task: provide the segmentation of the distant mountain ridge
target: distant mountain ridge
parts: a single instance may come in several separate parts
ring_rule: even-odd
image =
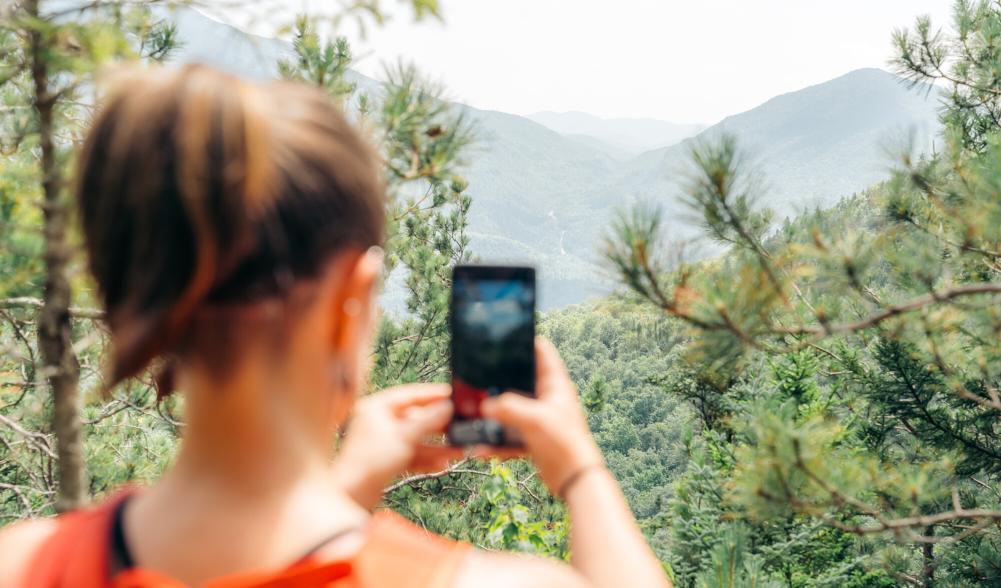
[[[775,97],[749,111],[728,117],[696,136],[695,141],[711,140],[725,133],[738,137],[741,146],[751,157],[751,163],[763,173],[769,182],[763,203],[773,207],[789,204],[800,210],[810,207],[831,205],[841,198],[884,179],[894,156],[908,143],[913,150],[928,153],[939,130],[937,111],[938,92],[905,88],[898,77],[879,69],[868,68],[853,71],[829,81]],[[686,140],[680,144],[647,153],[630,163],[646,171],[659,167],[663,170],[677,172],[682,167],[692,143]],[[627,184],[634,196],[646,198],[656,197],[672,183],[666,173]]]
[[[198,62],[210,64],[237,75],[258,80],[274,78],[278,75],[278,60],[289,58],[292,54],[291,45],[285,41],[251,34],[216,20],[193,8],[178,6],[164,6],[154,8],[158,16],[170,19],[176,26],[180,46],[171,54],[174,62]]]
[[[592,144],[600,148],[604,143],[610,153],[620,153],[622,158],[638,155],[646,151],[670,146],[696,134],[707,127],[702,124],[680,124],[661,120],[645,118],[604,118],[581,112],[558,112],[545,111],[527,115],[526,117],[564,135],[593,139],[600,143]]]
[[[862,69],[827,82],[778,96],[751,110],[730,117],[678,143],[630,156],[630,151],[589,133],[560,133],[528,117],[461,106],[478,126],[480,139],[469,155],[467,175],[472,202],[469,231],[473,252],[485,261],[531,262],[539,267],[541,308],[554,308],[610,292],[617,284],[602,267],[598,250],[616,211],[638,200],[658,203],[667,212],[668,230],[675,236],[692,236],[680,198],[692,142],[711,140],[724,132],[735,134],[767,185],[762,202],[787,217],[814,206],[825,206],[884,179],[892,161],[888,153],[901,136],[911,135],[916,151],[927,152],[938,132],[937,92],[907,90],[894,75],[877,69]],[[178,61],[202,61],[248,77],[265,78],[275,76],[277,60],[292,55],[286,42],[248,35],[188,8],[171,11],[184,45],[174,58]],[[555,115],[562,130],[595,132],[586,124],[610,125],[597,117]],[[366,91],[378,91],[379,82],[355,73],[354,80]],[[669,128],[650,123],[652,136]],[[537,114],[554,126],[554,119]]]

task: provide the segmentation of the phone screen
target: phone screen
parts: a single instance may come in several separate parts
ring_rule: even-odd
[[[453,420],[449,428],[449,440],[456,445],[484,444],[495,445],[518,445],[521,441],[517,431],[507,430],[495,422],[481,417],[480,404],[485,398],[510,390],[534,396],[535,372],[534,340],[535,334],[535,271],[529,267],[457,266],[454,271],[451,304],[451,352]]]

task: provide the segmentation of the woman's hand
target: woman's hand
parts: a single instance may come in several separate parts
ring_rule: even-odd
[[[535,346],[536,360],[536,399],[510,392],[485,400],[481,408],[484,416],[519,430],[527,452],[537,466],[540,476],[554,494],[558,494],[569,479],[582,469],[602,465],[603,458],[591,434],[574,386],[556,349],[548,340],[537,338]],[[481,448],[476,455],[505,455],[506,449]]]
[[[449,387],[444,384],[415,384],[396,387],[361,398],[354,410],[348,425],[347,434],[333,465],[336,480],[357,503],[370,510],[379,504],[385,487],[403,472],[430,472],[444,470],[450,462],[463,457],[463,449],[428,443],[430,436],[443,433],[451,417],[452,407],[449,397]]]

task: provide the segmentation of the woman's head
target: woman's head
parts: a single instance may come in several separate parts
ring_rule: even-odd
[[[77,194],[90,265],[103,300],[113,338],[111,384],[136,374],[160,357],[224,366],[238,356],[243,343],[277,335],[272,328],[246,328],[251,309],[282,301],[282,327],[289,329],[298,308],[305,317],[315,305],[338,304],[337,312],[325,315],[331,322],[358,321],[371,302],[369,293],[351,291],[373,279],[368,251],[382,244],[384,236],[384,194],[377,156],[320,89],[286,83],[252,84],[202,66],[132,73],[119,82],[94,120],[81,156]],[[350,326],[352,337],[331,333],[332,350],[352,359],[359,354],[336,346],[358,346],[367,340],[367,327]],[[331,324],[332,332],[345,327]]]

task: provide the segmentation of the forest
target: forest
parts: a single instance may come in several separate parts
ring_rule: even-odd
[[[938,148],[927,156],[903,146],[885,180],[823,209],[784,219],[763,205],[768,189],[756,177],[752,155],[731,135],[691,144],[684,204],[698,226],[698,237],[680,239],[668,230],[662,207],[652,201],[623,207],[608,224],[600,255],[617,285],[612,296],[539,314],[539,331],[554,342],[567,363],[599,445],[666,572],[681,587],[1001,586],[1001,4],[986,0],[957,0],[952,23],[916,22],[888,34],[895,73],[919,91],[930,83],[941,90]],[[168,466],[185,424],[182,397],[158,398],[156,369],[108,391],[103,384],[108,335],[83,256],[71,199],[76,149],[107,84],[107,68],[165,63],[180,44],[163,2],[20,0],[0,6],[0,525],[78,508],[127,483],[151,482]],[[412,64],[390,67],[378,92],[358,86],[351,75],[354,51],[346,39],[323,33],[351,21],[379,27],[385,6],[370,0],[349,3],[336,17],[303,15],[289,25],[295,55],[276,64],[281,77],[323,87],[379,146],[389,191],[386,282],[400,284],[406,311],[382,316],[373,352],[372,390],[399,383],[447,381],[450,267],[480,258],[468,236],[468,219],[478,200],[462,173],[476,153],[477,126]],[[509,549],[569,558],[567,514],[525,461],[461,461],[440,472],[403,477],[388,487],[383,504],[428,529],[490,549]],[[408,0],[408,18],[440,19],[435,0]],[[694,242],[710,243],[720,254],[695,261],[687,252]]]

